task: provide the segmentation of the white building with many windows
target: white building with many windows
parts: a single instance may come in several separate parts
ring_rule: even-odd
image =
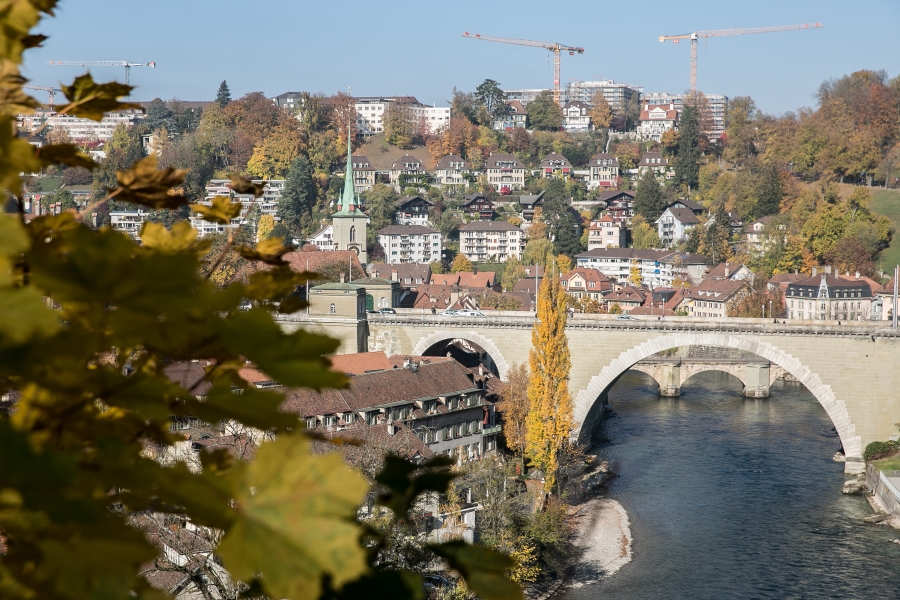
[[[232,202],[240,202],[242,206],[240,214],[227,225],[206,221],[200,213],[193,212],[190,217],[191,226],[197,230],[199,237],[223,233],[229,228],[234,229],[241,225],[246,219],[254,203],[258,205],[261,210],[261,214],[268,214],[277,219],[277,206],[284,189],[285,180],[253,180],[253,183],[266,183],[262,197],[256,198],[251,194],[238,194],[232,190],[230,180],[222,179],[213,179],[206,185],[206,198],[197,203],[210,207],[214,198],[220,196],[225,196],[230,198]]]
[[[384,250],[385,254],[385,262],[389,264],[404,263],[429,263],[441,259],[442,249],[442,242],[440,232],[430,227],[419,225],[392,225],[377,231],[377,240]]]
[[[357,116],[357,129],[360,134],[367,137],[384,131],[384,114],[391,103],[404,103],[409,109],[411,118],[417,126],[423,123],[428,133],[437,134],[450,124],[450,107],[429,106],[421,103],[413,96],[401,96],[399,97],[355,97],[355,108]]]
[[[525,167],[514,154],[496,154],[492,153],[485,161],[485,169],[488,183],[501,193],[510,191],[524,187],[525,173]]]
[[[61,115],[54,113],[46,113],[45,123],[50,131],[65,131],[70,138],[76,141],[108,141],[117,127],[121,125],[131,127],[143,121],[144,117],[144,109],[124,109],[122,110],[108,113],[99,121],[67,115]]]
[[[675,279],[688,280],[697,283],[701,281],[708,270],[705,257],[697,254],[681,253],[659,250],[636,250],[632,248],[597,248],[576,256],[576,267],[595,268],[611,279],[620,283],[628,281],[632,265],[636,265],[640,270],[644,284],[656,287],[671,287]]]
[[[509,258],[514,257],[521,259],[525,244],[525,236],[521,229],[505,221],[474,221],[459,227],[460,237],[460,252],[473,262],[506,262]]]
[[[617,188],[620,175],[620,170],[619,163],[615,155],[608,153],[600,153],[593,156],[589,162],[589,176],[587,184],[589,188],[594,189],[598,188],[613,189]]]

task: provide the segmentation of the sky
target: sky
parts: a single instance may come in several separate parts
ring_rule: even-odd
[[[26,52],[24,75],[37,85],[68,83],[85,69],[47,65],[50,60],[115,60],[156,63],[156,68],[131,69],[134,99],[212,100],[221,81],[227,79],[233,98],[258,90],[270,97],[288,91],[334,92],[350,88],[354,95],[413,95],[426,104],[446,105],[454,87],[470,92],[485,78],[495,79],[505,89],[550,88],[553,80],[552,57],[547,50],[464,39],[462,32],[554,42],[586,48],[583,55],[562,54],[562,81],[608,79],[643,87],[645,91],[685,92],[689,84],[689,43],[659,43],[658,36],[713,29],[762,27],[821,22],[825,27],[806,31],[713,38],[699,43],[698,88],[705,93],[752,97],[762,111],[775,115],[815,104],[815,92],[822,81],[863,69],[885,70],[892,78],[900,73],[900,54],[893,43],[900,16],[898,0],[862,0],[852,3],[770,0],[743,2],[697,0],[624,2],[593,0],[487,2],[483,0],[458,0],[435,3],[405,0],[345,0],[341,1],[233,0],[62,0],[56,16],[43,22],[37,31],[50,36],[44,47]],[[93,67],[96,81],[123,80],[123,68]]]

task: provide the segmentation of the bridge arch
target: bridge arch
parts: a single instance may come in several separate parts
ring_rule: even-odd
[[[680,386],[684,386],[689,379],[700,373],[714,371],[726,373],[737,379],[745,388],[747,384],[746,378],[739,368],[734,368],[734,364],[723,365],[705,364],[701,367],[696,367],[689,363],[682,363],[680,367],[681,371]],[[656,383],[658,387],[662,388],[663,384],[657,374],[658,368],[654,365],[649,365],[639,363],[631,366],[629,370],[641,372],[652,378]]]
[[[771,345],[732,334],[716,333],[677,332],[661,335],[631,348],[603,367],[576,396],[573,419],[577,425],[572,438],[584,441],[589,436],[603,397],[617,380],[637,363],[660,352],[678,347],[700,345],[724,347],[737,349],[752,353],[782,368],[806,387],[822,405],[832,422],[842,442],[847,457],[862,457],[861,437],[857,436],[846,405],[843,401],[837,399],[831,387],[823,383],[819,377],[794,357]],[[587,422],[588,428],[582,427]]]
[[[418,340],[412,352],[413,355],[422,356],[432,347],[443,342],[455,339],[464,339],[481,347],[493,360],[497,368],[498,374],[502,381],[507,381],[510,366],[494,342],[474,331],[464,330],[452,330],[448,331],[439,331]]]

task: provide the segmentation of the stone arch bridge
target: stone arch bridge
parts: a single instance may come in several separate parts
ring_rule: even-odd
[[[567,332],[572,361],[570,388],[574,402],[575,437],[584,441],[600,421],[608,391],[625,372],[636,367],[656,378],[662,392],[673,392],[699,367],[680,362],[635,365],[665,351],[684,346],[709,346],[735,349],[755,355],[760,360],[738,364],[720,365],[715,370],[729,370],[744,382],[746,395],[757,397],[768,395],[768,385],[783,373],[802,383],[818,400],[831,419],[843,444],[848,472],[860,470],[864,445],[896,435],[900,416],[900,333],[879,322],[777,324],[757,319],[713,319],[667,318],[663,320],[619,320],[607,315],[579,315],[568,321]],[[453,339],[463,339],[477,345],[490,355],[500,377],[505,380],[512,365],[528,361],[534,315],[467,318],[407,313],[394,315],[371,315],[358,319],[328,319],[327,323],[301,316],[288,316],[281,325],[286,329],[309,328],[343,339],[341,352],[382,350],[389,354],[426,355],[431,349]]]

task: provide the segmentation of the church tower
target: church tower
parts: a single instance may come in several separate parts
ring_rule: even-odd
[[[356,252],[361,263],[367,263],[366,241],[367,237],[367,217],[361,210],[361,201],[355,194],[353,179],[352,162],[352,153],[349,124],[348,126],[348,152],[343,193],[339,200],[338,211],[332,216],[333,238],[336,250],[352,250]]]

